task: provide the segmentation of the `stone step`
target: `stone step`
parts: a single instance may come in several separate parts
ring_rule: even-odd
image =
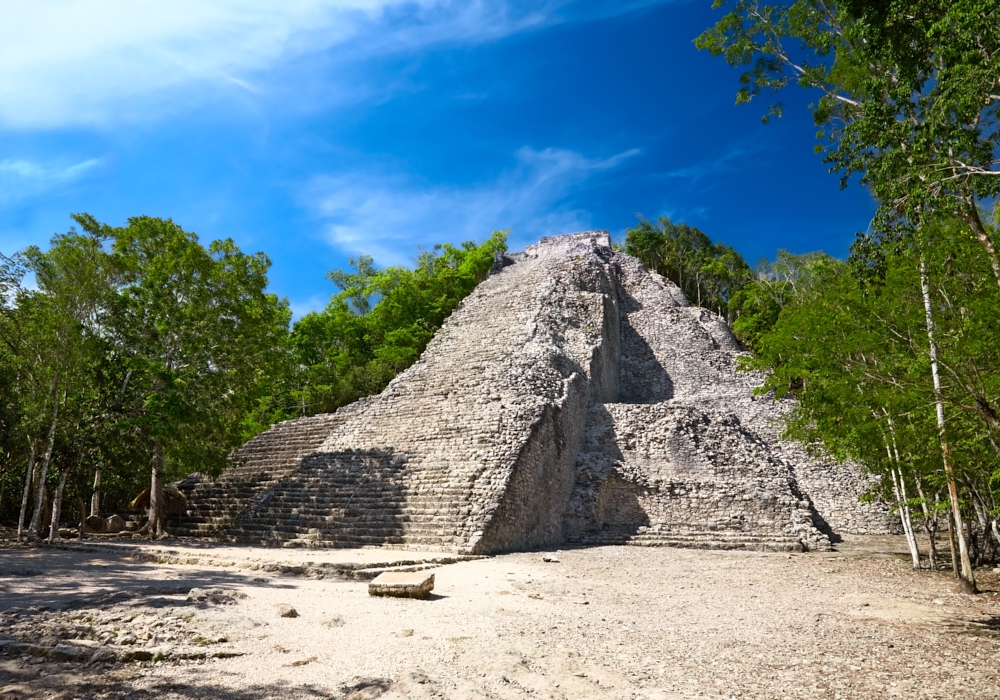
[[[767,551],[803,551],[803,545],[795,535],[759,534],[740,532],[711,530],[698,532],[632,532],[611,530],[587,535],[582,540],[582,544],[626,544],[634,546],[657,546],[725,550],[737,549]]]

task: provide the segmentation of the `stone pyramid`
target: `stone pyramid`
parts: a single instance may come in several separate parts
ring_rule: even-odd
[[[488,553],[573,542],[787,550],[826,548],[839,533],[886,533],[894,529],[884,504],[858,501],[869,485],[855,465],[820,460],[779,437],[779,417],[790,405],[752,394],[762,377],[734,371],[741,349],[724,322],[711,312],[690,305],[676,285],[611,247],[608,232],[591,231],[544,238],[523,252],[499,257],[492,273],[445,322],[418,362],[395,378],[383,392],[329,414],[280,423],[235,451],[230,467],[214,482],[198,478],[183,481],[191,510],[172,526],[174,533],[291,546],[397,546]]]

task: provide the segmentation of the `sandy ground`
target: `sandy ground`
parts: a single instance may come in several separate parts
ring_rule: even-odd
[[[0,658],[0,698],[347,698],[651,698],[1000,698],[1000,575],[980,570],[981,596],[959,595],[949,574],[910,571],[902,538],[852,538],[834,553],[774,554],[623,547],[600,547],[510,554],[435,567],[436,588],[430,600],[370,598],[366,581],[339,577],[345,570],[439,557],[429,552],[288,550],[182,545],[0,549],[0,636],[36,642],[46,636],[79,637],[88,655],[99,648],[165,650],[161,660],[102,663],[58,662],[9,649]],[[231,592],[213,602],[188,599],[192,587]],[[294,607],[299,617],[279,617],[282,605]],[[118,642],[129,634],[136,638],[131,647]]]

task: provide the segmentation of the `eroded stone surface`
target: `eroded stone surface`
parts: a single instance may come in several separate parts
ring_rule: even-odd
[[[192,509],[176,526],[176,532],[299,546],[397,545],[486,553],[572,541],[782,550],[826,548],[833,533],[886,533],[893,528],[884,505],[858,502],[868,486],[856,467],[811,457],[798,445],[778,439],[780,416],[792,406],[752,395],[762,377],[734,371],[741,350],[724,322],[708,311],[689,305],[677,286],[611,247],[608,233],[597,231],[548,238],[520,253],[502,256],[489,277],[454,311],[416,364],[395,378],[383,392],[330,414],[278,424],[242,447],[218,483],[194,479],[183,485]]]
[[[418,572],[384,572],[371,581],[368,587],[369,595],[414,598],[427,598],[434,588],[435,577],[434,573]]]

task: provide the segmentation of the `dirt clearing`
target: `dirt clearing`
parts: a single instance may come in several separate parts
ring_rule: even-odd
[[[910,571],[901,537],[851,538],[834,553],[776,554],[628,547],[599,547],[520,553],[458,562],[444,554],[375,550],[286,550],[182,544],[51,548],[4,547],[0,563],[0,698],[228,698],[671,698],[716,697],[773,698],[1000,697],[1000,585],[997,574],[979,571],[982,596],[959,595],[950,574]],[[434,566],[435,588],[429,600],[368,597],[367,580],[385,568],[421,568]]]

